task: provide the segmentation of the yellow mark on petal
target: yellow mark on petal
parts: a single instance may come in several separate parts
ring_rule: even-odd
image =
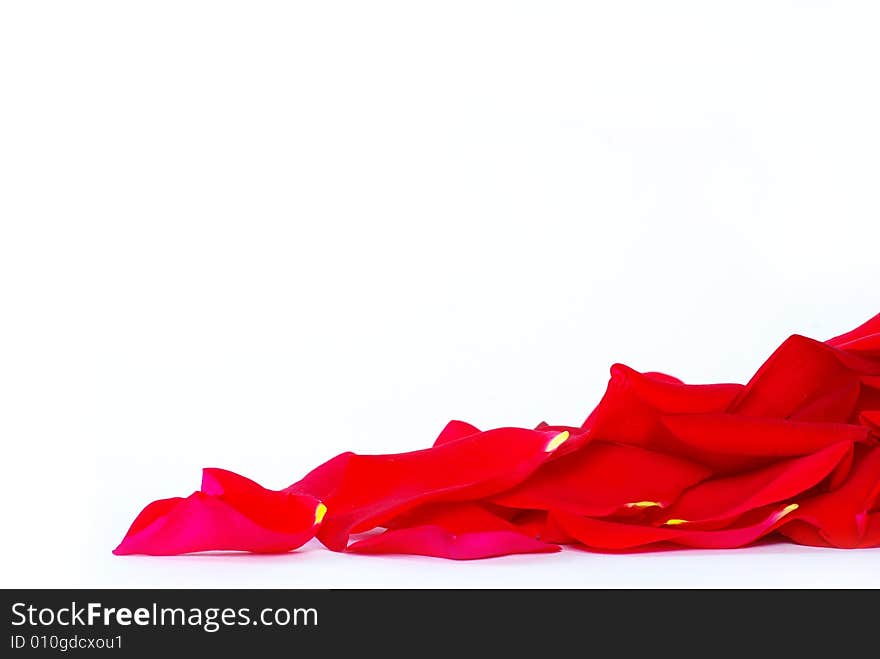
[[[776,515],[776,519],[778,520],[799,508],[799,504],[795,503],[790,504],[784,508]]]
[[[665,520],[664,524],[672,526],[684,524],[688,523],[688,520],[675,518]]]
[[[663,507],[663,504],[661,502],[653,501],[637,501],[639,502],[626,503],[623,507],[634,509],[640,509],[652,507]]]
[[[566,441],[568,440],[570,435],[569,431],[563,431],[551,439],[548,443],[545,448],[545,452],[551,452],[555,450],[560,446]]]
[[[327,511],[327,507],[324,503],[319,502],[315,510],[315,524],[320,524],[324,517]]]

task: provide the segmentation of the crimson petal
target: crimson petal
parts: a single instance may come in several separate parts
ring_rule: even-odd
[[[206,470],[204,477],[207,491],[196,492],[188,497],[159,500],[147,506],[135,520],[114,553],[119,555],[132,554],[170,555],[217,550],[233,550],[263,553],[285,552],[299,547],[314,536],[314,531],[324,510],[323,505],[313,497],[266,490],[252,481],[223,470]]]

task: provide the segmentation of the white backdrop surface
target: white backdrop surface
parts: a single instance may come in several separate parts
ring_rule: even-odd
[[[144,503],[196,489],[201,466],[229,467],[270,487],[283,487],[338,451],[383,452],[426,447],[450,417],[484,426],[580,423],[599,398],[613,361],[698,382],[746,380],[780,341],[794,331],[822,339],[847,330],[880,310],[878,247],[880,243],[880,96],[877,4],[824,2],[657,3],[513,2],[176,2],[8,2],[0,8],[0,489],[3,499],[2,586],[177,585],[378,586],[880,586],[880,551],[843,552],[776,545],[726,552],[685,551],[613,556],[580,552],[457,563],[428,558],[339,556],[312,546],[286,556],[113,557],[110,552]]]

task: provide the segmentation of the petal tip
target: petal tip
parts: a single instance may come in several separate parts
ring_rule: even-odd
[[[569,431],[563,431],[552,438],[547,444],[545,448],[545,452],[549,453],[554,451],[566,441],[569,439],[570,435]]]
[[[327,511],[327,506],[323,502],[319,502],[315,510],[315,519],[314,523],[317,525],[321,523],[325,516]]]
[[[665,505],[661,502],[653,501],[638,501],[624,504],[624,508],[635,509],[641,509],[653,507],[657,507],[661,508]]]

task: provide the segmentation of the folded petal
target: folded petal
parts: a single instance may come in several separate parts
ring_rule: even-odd
[[[222,470],[206,470],[205,478],[208,492],[196,492],[186,498],[174,498],[157,501],[147,506],[135,520],[120,545],[114,550],[115,554],[136,554],[169,555],[216,550],[233,550],[263,553],[285,552],[297,548],[312,538],[323,511],[323,505],[313,497],[266,490],[250,480]]]
[[[617,378],[623,386],[630,386],[632,393],[658,411],[665,413],[706,413],[724,411],[744,387],[740,384],[730,383],[688,385],[673,377],[662,373],[653,372],[641,373],[620,363],[611,368],[612,379]]]
[[[221,500],[248,517],[262,527],[281,532],[297,533],[308,529],[315,524],[315,513],[321,504],[320,500],[312,496],[292,493],[285,490],[277,491],[264,488],[257,483],[231,471],[215,468],[204,468],[202,476],[201,492]]]
[[[702,385],[688,385],[682,384],[663,374],[642,374],[622,364],[615,364],[611,370],[611,378],[603,398],[583,424],[592,438],[663,450],[668,433],[659,421],[662,414],[708,413],[725,411],[742,389],[742,385],[734,384]]]
[[[661,507],[670,505],[681,492],[711,475],[707,467],[675,457],[637,447],[598,441],[593,441],[578,451],[545,464],[521,484],[492,498],[495,504],[522,509],[562,510],[581,515],[606,516],[627,508]]]

